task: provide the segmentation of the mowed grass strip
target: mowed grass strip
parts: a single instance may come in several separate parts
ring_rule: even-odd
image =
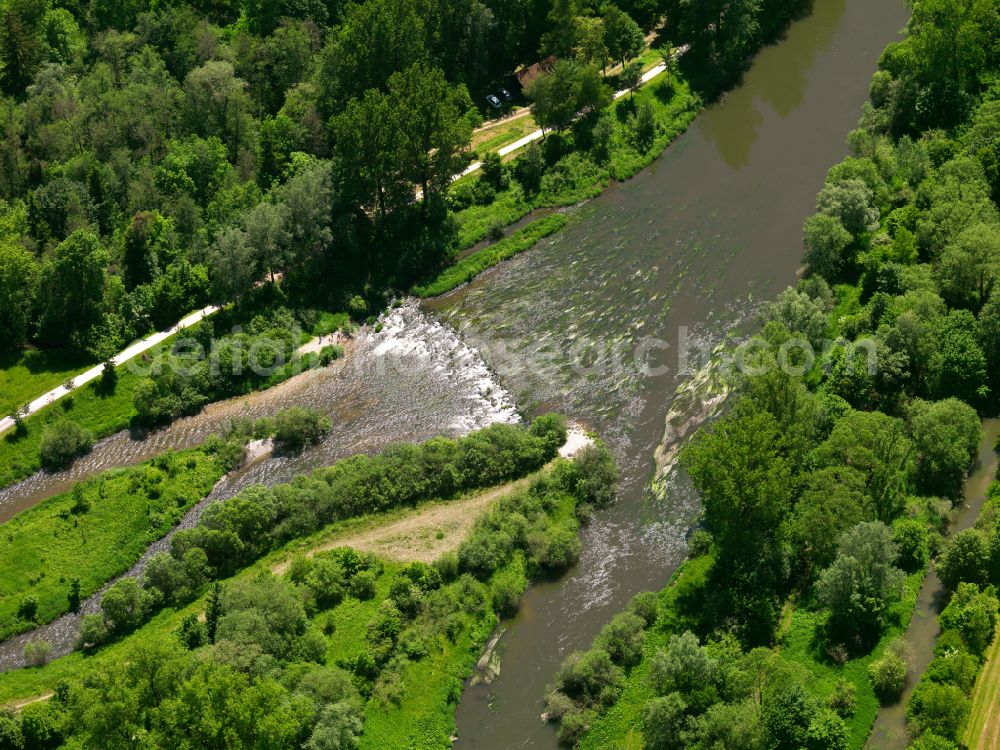
[[[568,218],[562,214],[551,214],[529,224],[511,236],[486,247],[470,255],[444,270],[435,278],[426,284],[415,287],[413,291],[416,296],[424,298],[438,296],[454,289],[470,281],[482,272],[515,255],[531,248],[542,239],[562,229],[568,223]]]
[[[67,381],[70,377],[80,374],[95,363],[85,355],[77,352],[58,350],[51,351],[29,350],[28,351],[0,353],[0,416],[7,416],[17,409]]]
[[[1000,745],[1000,638],[995,634],[993,642],[987,653],[987,659],[977,679],[972,697],[972,703],[963,742],[971,750],[992,750]]]
[[[49,622],[69,610],[72,581],[78,580],[81,599],[88,597],[113,578],[131,568],[152,542],[164,536],[188,509],[209,493],[224,471],[219,461],[198,449],[159,457],[136,467],[110,471],[79,484],[73,491],[52,497],[0,526],[0,640],[30,629],[37,624]]]

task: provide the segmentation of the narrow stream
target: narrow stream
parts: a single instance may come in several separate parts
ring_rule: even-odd
[[[903,692],[897,702],[881,708],[866,747],[870,750],[905,750],[909,741],[906,724],[906,705],[922,674],[933,659],[935,642],[940,631],[938,616],[945,603],[946,592],[932,565],[920,591],[912,619],[904,637],[912,657]],[[974,526],[984,504],[988,487],[996,477],[998,464],[997,442],[1000,437],[1000,419],[984,420],[984,438],[980,443],[975,467],[965,484],[963,498],[949,532],[954,534]]]
[[[212,404],[195,416],[185,418],[151,434],[139,436],[124,430],[99,442],[90,454],[76,461],[68,470],[52,474],[42,471],[17,484],[0,490],[0,523],[52,495],[70,489],[75,482],[111,468],[133,465],[167,451],[199,446],[209,435],[220,431],[234,416],[265,417],[291,406],[307,406],[329,414],[334,428],[324,444],[299,456],[265,462],[246,481],[286,481],[298,471],[306,471],[349,454],[377,450],[390,442],[421,441],[438,434],[460,434],[497,421],[517,420],[511,396],[496,382],[479,355],[460,339],[454,330],[421,312],[412,300],[383,315],[379,333],[365,327],[348,347],[348,356],[323,369],[308,371],[276,387],[239,398]]]
[[[699,399],[686,400],[679,411],[673,393],[699,368],[697,355],[727,337],[747,332],[758,304],[795,281],[801,259],[801,223],[810,214],[827,170],[846,154],[845,137],[856,123],[881,51],[904,28],[908,11],[901,0],[817,0],[812,15],[792,25],[785,39],[760,53],[740,86],[701,115],[686,134],[647,170],[572,211],[576,219],[566,230],[445,297],[424,305],[445,318],[481,353],[528,415],[555,408],[593,426],[610,442],[619,457],[625,476],[616,506],[599,514],[585,534],[582,560],[563,579],[530,588],[518,616],[500,639],[501,675],[490,685],[468,686],[457,710],[458,746],[480,750],[555,747],[555,727],[540,723],[544,694],[562,660],[571,651],[587,647],[603,624],[638,591],[661,588],[685,553],[685,533],[698,512],[698,501],[680,476],[669,477],[662,498],[649,491],[654,452],[662,443],[667,413],[690,429],[707,413]]]

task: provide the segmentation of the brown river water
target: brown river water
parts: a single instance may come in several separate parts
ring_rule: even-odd
[[[827,169],[846,154],[845,136],[857,122],[880,51],[904,28],[907,12],[902,0],[816,0],[812,15],[791,25],[786,38],[761,52],[739,86],[705,112],[652,166],[589,202],[568,210],[574,220],[565,230],[446,297],[389,312],[381,332],[361,333],[345,361],[301,376],[271,391],[213,406],[141,441],[125,433],[106,439],[66,474],[38,475],[0,492],[0,521],[85,477],[111,467],[132,464],[167,449],[194,446],[239,413],[263,417],[293,403],[312,406],[330,413],[335,427],[327,442],[298,456],[264,459],[220,484],[207,501],[228,496],[254,481],[272,484],[354,452],[375,451],[394,441],[418,441],[439,433],[458,434],[495,422],[517,420],[514,403],[526,417],[555,408],[599,431],[616,451],[624,474],[616,506],[597,514],[585,534],[580,563],[560,579],[533,587],[500,640],[501,674],[490,686],[469,686],[457,710],[459,748],[555,748],[555,730],[539,721],[545,689],[568,652],[588,646],[602,625],[638,591],[661,588],[685,553],[685,534],[698,513],[697,499],[680,476],[668,475],[659,494],[650,491],[656,449],[663,447],[666,422],[683,428],[667,432],[667,446],[704,417],[702,398],[676,398],[698,375],[697,353],[749,330],[757,305],[795,281],[801,255],[801,224],[810,213]],[[75,637],[77,618],[70,616],[0,646],[0,671],[19,665],[25,640],[43,637],[65,654]],[[183,521],[194,523],[204,504]]]
[[[532,587],[499,642],[500,676],[490,685],[472,685],[465,691],[457,712],[458,746],[479,750],[556,747],[554,726],[541,724],[543,697],[560,663],[571,651],[588,647],[598,631],[638,591],[661,588],[685,553],[684,537],[699,508],[682,477],[669,477],[664,494],[650,492],[654,453],[663,440],[668,412],[673,425],[698,423],[701,402],[674,398],[677,388],[695,377],[696,357],[684,361],[683,352],[711,347],[751,326],[756,305],[795,281],[801,259],[801,223],[810,214],[827,170],[846,154],[845,136],[855,126],[882,48],[899,37],[909,13],[901,0],[818,0],[811,15],[791,26],[784,40],[761,51],[739,87],[706,111],[650,168],[570,212],[575,220],[562,232],[427,307],[455,326],[497,373],[524,413],[556,409],[589,423],[613,445],[625,473],[616,506],[597,515],[585,533],[581,561],[561,579]]]

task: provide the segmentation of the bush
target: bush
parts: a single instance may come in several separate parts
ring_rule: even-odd
[[[374,571],[368,570],[361,570],[354,574],[350,579],[348,587],[350,595],[360,600],[367,600],[371,599],[375,596],[376,586],[376,575]]]
[[[927,564],[929,551],[928,536],[928,531],[925,523],[915,519],[906,518],[897,520],[893,525],[893,540],[897,549],[897,563],[899,567],[908,572],[913,572],[921,569]]]
[[[639,663],[642,657],[643,651],[645,621],[637,615],[631,612],[622,612],[615,616],[601,631],[595,643],[596,646],[605,650],[615,664],[624,667],[632,667]]]
[[[969,700],[960,688],[953,685],[941,684],[925,679],[916,688],[907,706],[907,720],[912,732],[919,734],[929,731],[951,740],[957,740],[961,728],[969,709]]]
[[[284,448],[291,451],[297,451],[319,442],[331,428],[330,420],[326,417],[313,410],[300,407],[291,407],[278,413],[274,419],[276,441]]]
[[[854,684],[843,679],[839,679],[836,684],[832,693],[828,701],[828,706],[842,718],[847,719],[851,717],[855,714],[857,708],[856,689]]]
[[[570,655],[562,665],[556,677],[557,688],[579,705],[585,707],[612,705],[619,695],[624,677],[621,668],[614,664],[609,654],[601,648],[595,648],[585,652],[577,652]]]
[[[47,427],[43,433],[40,448],[40,458],[43,468],[49,471],[57,471],[67,467],[78,457],[84,455],[90,451],[94,442],[93,434],[88,430],[67,419],[62,419]]]
[[[33,621],[37,615],[39,603],[37,597],[31,593],[22,598],[18,605],[18,617],[27,621]]]
[[[553,455],[565,444],[567,437],[566,418],[558,414],[547,414],[535,418],[529,427],[530,434],[542,440],[548,452]]]
[[[955,535],[946,546],[938,561],[937,572],[944,586],[953,592],[961,582],[980,584],[987,583],[990,558],[989,547],[981,531],[973,528],[964,530]]]
[[[306,576],[304,583],[314,596],[317,604],[323,609],[337,604],[343,599],[346,585],[346,577],[343,567],[334,559],[325,556],[315,559],[310,571]]]
[[[619,479],[618,469],[614,458],[609,449],[602,443],[596,443],[585,447],[577,454],[574,461],[575,471],[575,483],[572,489],[580,501],[590,504],[598,508],[608,506],[614,499],[617,491]]]
[[[560,744],[566,747],[575,747],[590,728],[590,725],[593,717],[590,711],[573,710],[562,716],[558,734],[558,739]]]
[[[511,571],[500,575],[493,581],[491,595],[494,611],[501,617],[510,617],[517,613],[520,600],[526,587],[526,580],[516,571]]]
[[[628,610],[642,619],[646,628],[650,627],[656,622],[658,615],[658,597],[656,592],[649,591],[636,594],[628,605]]]
[[[197,615],[192,614],[185,617],[182,621],[180,625],[174,633],[181,644],[188,650],[193,650],[205,645],[209,642],[208,633],[206,624],[200,621]]]
[[[882,656],[872,662],[869,668],[869,679],[876,694],[884,704],[890,702],[901,694],[908,669],[908,663],[897,650],[890,647],[886,649]]]
[[[99,646],[106,642],[109,636],[109,632],[103,616],[99,614],[85,615],[81,620],[79,635],[77,641],[77,647],[81,649],[91,649]]]
[[[52,649],[51,643],[43,639],[38,640],[30,642],[25,645],[23,652],[25,662],[28,666],[39,667],[43,666],[48,662]]]
[[[645,747],[649,750],[675,750],[682,746],[679,741],[687,724],[687,704],[679,693],[674,692],[665,696],[652,698],[644,705],[641,718],[641,726]]]

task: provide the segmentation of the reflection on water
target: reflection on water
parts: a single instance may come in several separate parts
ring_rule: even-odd
[[[766,104],[774,114],[786,119],[805,102],[812,71],[820,53],[828,51],[846,10],[847,0],[829,0],[816,3],[811,15],[796,24],[795,31],[779,43],[780,51],[767,49],[760,53],[754,63],[753,75],[747,77],[738,88],[726,94],[725,107],[708,110],[694,125],[700,134],[714,145],[727,165],[737,170],[746,166],[765,120],[762,105]]]
[[[554,729],[539,722],[545,690],[568,652],[588,646],[601,626],[639,590],[661,588],[684,553],[684,533],[698,512],[697,500],[681,476],[665,476],[662,497],[648,491],[668,412],[674,437],[711,413],[703,398],[673,398],[685,381],[699,382],[684,354],[707,351],[728,337],[745,335],[758,304],[795,281],[801,255],[801,230],[828,168],[845,154],[845,137],[857,121],[880,52],[905,23],[906,9],[901,0],[817,0],[814,15],[791,26],[786,39],[762,52],[738,89],[707,111],[653,166],[574,211],[578,220],[531,252],[515,257],[455,293],[428,304],[477,346],[525,411],[535,412],[553,405],[589,423],[610,441],[624,470],[623,484],[615,507],[598,514],[585,534],[582,560],[562,580],[534,587],[525,595],[523,610],[500,639],[501,675],[490,687],[467,688],[456,714],[461,745],[481,750],[555,746]]]

